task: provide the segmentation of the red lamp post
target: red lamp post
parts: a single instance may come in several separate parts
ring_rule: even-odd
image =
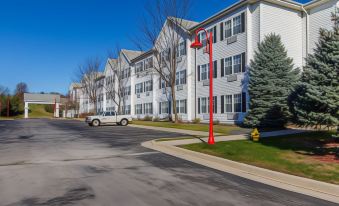
[[[210,54],[209,55],[209,62],[210,66],[209,73],[209,96],[210,94],[209,100],[209,104],[210,106],[209,111],[210,115],[209,130],[209,135],[208,144],[213,144],[215,143],[214,139],[213,130],[213,60],[212,55],[213,47],[212,49],[213,39],[212,32],[208,33],[204,28],[200,28],[195,31],[195,41],[191,44],[191,48],[201,48],[203,45],[200,41],[198,37],[198,33],[201,31],[205,32],[206,36],[207,43],[206,44],[206,53]]]

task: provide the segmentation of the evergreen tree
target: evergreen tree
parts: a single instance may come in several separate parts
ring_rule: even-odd
[[[306,65],[300,81],[290,99],[291,112],[293,113],[294,121],[301,126],[319,126],[326,125],[327,127],[339,125],[339,86],[338,82],[339,66],[339,27],[338,20],[339,18],[337,14],[333,14],[334,25],[333,30],[320,29],[320,37],[313,54],[308,55]],[[339,13],[338,9],[336,13]]]
[[[291,91],[297,80],[299,71],[298,69],[293,69],[293,60],[287,56],[287,52],[283,44],[282,44],[280,36],[275,34],[269,34],[262,42],[258,44],[258,51],[255,52],[254,59],[251,61],[249,73],[249,94],[250,98],[249,107],[249,111],[244,121],[245,125],[253,127],[283,127],[287,122],[289,118],[288,95],[289,97]]]

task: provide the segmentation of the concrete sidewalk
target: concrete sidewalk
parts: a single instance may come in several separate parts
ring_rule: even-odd
[[[196,138],[194,139],[188,139],[168,141],[155,141],[155,140],[142,143],[144,147],[155,150],[205,166],[252,180],[283,189],[303,194],[333,202],[339,203],[339,186],[332,184],[318,181],[310,179],[287,174],[266,169],[217,157],[181,148],[176,146],[201,142],[202,141]],[[215,137],[215,142],[222,141],[243,140],[249,137],[246,135],[232,135],[228,136]],[[275,136],[289,134],[301,133],[303,131],[291,129],[293,130],[285,130],[261,134],[267,137],[270,133]],[[202,138],[202,140],[207,141],[207,138]]]
[[[133,127],[146,129],[150,129],[160,131],[169,132],[185,134],[195,136],[208,136],[209,134],[208,132],[200,131],[188,130],[172,128],[160,127],[150,126],[138,125],[130,124],[127,126]],[[213,133],[216,135],[222,135],[219,133]]]

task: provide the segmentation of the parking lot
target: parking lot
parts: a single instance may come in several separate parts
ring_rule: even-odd
[[[224,205],[333,205],[331,203],[303,195],[276,188],[208,168],[148,149],[142,147],[140,143],[151,139],[183,136],[179,134],[129,127],[116,126],[88,127],[84,122],[65,120],[32,119],[28,120],[0,121],[0,205],[32,205],[116,205],[120,206],[143,205]]]

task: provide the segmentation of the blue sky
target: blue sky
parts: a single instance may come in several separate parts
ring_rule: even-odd
[[[122,1],[106,0],[8,0],[3,0],[0,7],[0,85],[9,87],[12,92],[19,81],[27,82],[30,92],[55,92],[66,93],[77,66],[88,57],[98,57],[105,59],[108,50],[113,48],[118,41],[119,46],[128,49],[136,49],[135,45],[130,41],[130,37],[138,33],[138,20],[143,14],[145,5],[153,0],[126,0]],[[192,6],[191,19],[197,21],[203,20],[238,0],[194,0]],[[303,3],[310,0],[297,0]]]

